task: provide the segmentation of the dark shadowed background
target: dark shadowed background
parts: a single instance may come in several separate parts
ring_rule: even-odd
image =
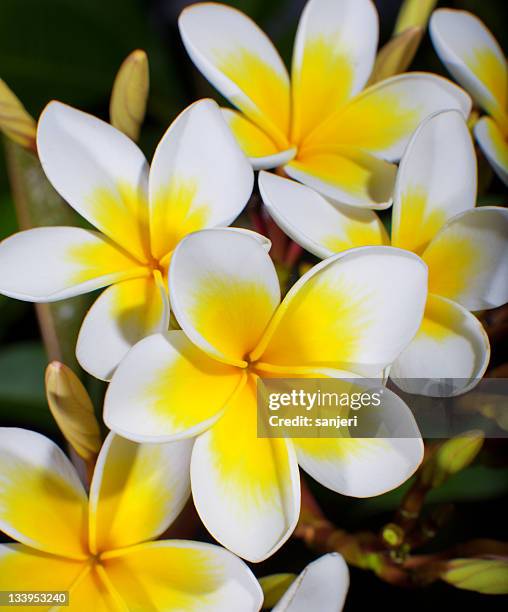
[[[174,117],[187,105],[198,98],[208,96],[219,98],[188,59],[181,43],[176,23],[181,9],[191,2],[181,0],[2,0],[0,4],[0,74],[36,118],[50,99],[57,99],[87,111],[107,120],[110,91],[116,71],[125,57],[137,47],[146,50],[150,61],[151,87],[147,115],[140,144],[149,160],[158,140]],[[47,408],[44,396],[43,377],[46,359],[32,305],[0,296],[0,425],[13,425],[38,430],[61,442],[57,428]],[[479,537],[508,540],[508,467],[506,441],[489,440],[475,465],[458,474],[430,496],[428,505],[453,503],[453,513],[446,526],[426,550],[440,550],[455,543]],[[482,596],[439,583],[419,590],[398,589],[382,582],[370,572],[352,569],[352,586],[344,609],[364,611],[367,605],[378,605],[384,610],[441,610],[448,606],[487,610],[507,609],[501,597]],[[376,530],[387,522],[407,486],[375,499],[355,500],[338,496],[311,482],[312,489],[326,513],[340,528]],[[242,10],[255,19],[270,36],[288,63],[293,39],[304,0],[246,0],[225,2]],[[438,5],[470,10],[484,21],[506,51],[508,47],[508,3],[504,0],[449,0]],[[316,556],[299,541],[291,541],[271,559],[252,568],[259,575],[275,572],[298,571]],[[17,226],[3,155],[0,149],[0,239],[14,232]],[[411,69],[445,73],[426,35]],[[380,15],[382,44],[391,35],[400,0],[378,0],[376,4]],[[508,202],[507,192],[495,177],[482,188],[481,201],[500,204]],[[506,344],[495,348],[494,358],[503,363]],[[93,396],[100,399],[102,386],[88,380]],[[208,539],[203,529],[196,537]],[[35,507],[37,500],[26,500]]]

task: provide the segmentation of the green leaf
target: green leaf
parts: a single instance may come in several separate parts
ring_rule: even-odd
[[[478,465],[465,469],[451,477],[444,485],[433,490],[429,494],[428,499],[428,503],[440,503],[468,501],[497,498],[502,496],[508,492],[508,468],[494,468]]]
[[[10,331],[15,325],[20,324],[21,319],[28,314],[28,313],[33,306],[27,302],[20,302],[2,295],[0,295],[0,340],[2,340]]]
[[[18,228],[14,206],[12,199],[7,192],[0,197],[0,241],[15,232]]]
[[[4,425],[43,429],[46,433],[56,432],[57,429],[46,402],[44,386],[44,371],[47,361],[46,355],[42,344],[38,342],[25,342],[17,344],[10,345],[0,350],[0,423]]]
[[[430,492],[426,499],[426,504],[437,504],[453,502],[464,502],[498,498],[508,493],[508,468],[492,468],[480,465],[476,465],[465,469],[449,478],[446,483]],[[405,494],[413,482],[414,477],[396,489],[376,497],[359,501],[354,511],[357,519],[395,510],[400,504]]]
[[[36,406],[45,405],[44,378],[44,371],[47,360],[42,344],[35,342],[25,342],[8,346],[0,351],[0,402],[5,403],[16,404],[28,406]]]
[[[88,0],[82,3],[71,0],[53,0],[47,3],[36,0],[2,0],[2,17],[0,21],[0,63],[1,76],[35,117],[49,100],[58,99],[80,107],[104,106],[109,97],[115,74],[125,57],[136,48],[144,49],[148,53],[152,74],[154,103],[166,113],[167,121],[179,111],[181,90],[176,77],[175,62],[170,62],[141,3],[135,0]]]

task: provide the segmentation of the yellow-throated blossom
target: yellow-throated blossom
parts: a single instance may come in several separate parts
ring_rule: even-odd
[[[90,115],[56,102],[50,103],[39,120],[37,142],[40,161],[50,181],[64,199],[99,231],[70,227],[44,227],[21,232],[5,240],[0,246],[0,292],[11,297],[38,302],[54,301],[111,285],[94,303],[83,322],[77,345],[77,356],[83,368],[98,378],[107,379],[131,345],[146,335],[168,328],[169,312],[166,285],[167,271],[173,249],[183,236],[198,229],[231,223],[242,210],[252,191],[253,172],[227,127],[216,104],[210,100],[202,100],[190,106],[172,124],[157,147],[150,170],[142,152],[132,140],[110,125]]]
[[[312,609],[318,612],[340,612],[343,608],[349,585],[349,573],[348,568],[342,556],[336,553],[329,553],[308,564],[296,578],[272,610],[276,612],[307,612]]]
[[[378,16],[372,0],[309,0],[300,20],[293,53],[291,82],[285,66],[269,39],[250,19],[237,10],[221,4],[207,3],[194,4],[184,10],[179,22],[183,42],[191,58],[206,77],[241,113],[225,109],[224,114],[232,130],[256,169],[282,167],[288,175],[345,204],[370,208],[390,207],[396,168],[392,162],[399,160],[411,134],[424,117],[435,111],[452,108],[461,110],[466,117],[469,113],[471,102],[467,94],[448,80],[428,73],[408,73],[384,80],[363,91],[374,65],[378,40]]]
[[[99,455],[88,498],[73,465],[54,443],[40,434],[16,428],[0,428],[0,529],[19,543],[0,544],[0,589],[6,591],[69,591],[70,611],[161,610],[258,611],[261,605],[262,592],[256,579],[241,560],[219,546],[184,540],[152,540],[164,532],[180,512],[189,495],[189,464],[192,442],[187,440],[169,444],[139,445],[110,433]]]
[[[501,179],[508,185],[508,67],[505,55],[492,34],[477,17],[465,11],[448,9],[439,9],[433,13],[430,23],[430,34],[437,53],[453,77],[470,93],[474,100],[488,115],[480,119],[474,126],[475,136],[483,152]]]
[[[461,115],[455,111],[446,111],[434,115],[423,122],[412,138],[402,159],[395,188],[392,222],[391,245],[416,252],[429,266],[429,295],[422,325],[417,335],[394,363],[391,372],[398,384],[406,389],[426,393],[436,389],[435,385],[426,387],[426,382],[406,379],[456,379],[449,392],[464,391],[482,376],[488,364],[490,351],[488,338],[480,322],[470,312],[496,307],[508,302],[508,209],[489,206],[475,208],[477,176],[475,152],[468,129]],[[263,199],[274,219],[297,242],[315,255],[324,258],[352,247],[367,245],[389,244],[390,240],[378,216],[372,211],[356,211],[338,206],[303,185],[264,172],[260,174],[259,184]]]
[[[257,437],[256,381],[258,377],[330,377],[379,376],[407,345],[419,328],[426,298],[427,268],[415,254],[389,247],[366,247],[333,257],[316,266],[298,281],[280,304],[280,288],[274,265],[262,244],[251,236],[217,228],[189,234],[175,249],[169,273],[170,298],[174,315],[183,329],[149,337],[134,346],[115,372],[106,397],[104,419],[111,429],[132,440],[156,442],[198,436],[193,449],[191,475],[194,502],[206,527],[218,541],[247,559],[257,561],[268,557],[289,537],[297,523],[300,507],[298,463],[325,486],[345,494],[368,497],[395,487],[411,475],[421,460],[422,444],[417,429],[412,439],[279,439]],[[379,419],[389,415],[413,428],[412,413],[388,390]]]

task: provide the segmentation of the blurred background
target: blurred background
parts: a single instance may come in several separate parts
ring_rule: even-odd
[[[147,52],[150,64],[150,97],[140,145],[150,160],[156,144],[174,117],[188,104],[201,97],[219,97],[190,62],[181,43],[177,27],[177,16],[189,2],[178,0],[2,0],[0,7],[0,75],[36,118],[50,99],[58,99],[107,120],[111,86],[120,64],[131,51],[139,47]],[[0,425],[20,426],[40,431],[60,442],[59,432],[47,408],[43,380],[47,359],[32,305],[0,296]],[[439,550],[473,538],[508,540],[508,463],[506,440],[489,440],[475,463],[432,492],[428,499],[429,508],[452,505],[450,519],[425,551]],[[439,583],[417,590],[395,588],[381,581],[371,572],[353,569],[351,588],[345,610],[363,610],[374,602],[392,610],[427,610],[430,605],[480,607],[485,610],[507,609],[501,597],[483,596]],[[376,499],[354,500],[336,495],[310,483],[325,513],[337,526],[351,530],[377,530],[387,522],[409,484]],[[269,35],[289,65],[296,24],[306,0],[244,0],[225,3],[239,8],[252,17]],[[508,3],[504,0],[448,0],[437,5],[469,10],[480,17],[491,30],[506,52],[508,48]],[[299,541],[291,541],[268,562],[253,567],[257,575],[289,571],[298,572],[316,556]],[[0,240],[18,228],[3,146],[0,150]],[[480,203],[508,203],[506,190],[480,160],[483,176],[480,189]],[[446,74],[426,34],[411,69]],[[401,0],[377,0],[381,29],[381,45],[391,36]],[[505,362],[507,322],[494,346],[493,365],[498,367]],[[88,379],[87,385],[98,406],[103,392],[102,383]],[[92,300],[95,295],[75,300]],[[203,530],[197,537],[208,538]]]

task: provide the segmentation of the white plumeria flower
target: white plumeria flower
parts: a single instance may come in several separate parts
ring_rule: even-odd
[[[144,336],[168,329],[169,311],[166,284],[167,271],[172,252],[180,239],[188,233],[201,228],[228,225],[240,214],[252,191],[253,171],[231,134],[217,105],[211,100],[202,100],[192,105],[177,117],[159,143],[150,170],[142,152],[132,140],[110,125],[92,116],[57,102],[49,103],[38,122],[37,145],[41,163],[48,178],[60,195],[100,232],[73,227],[44,227],[21,232],[5,240],[0,246],[0,292],[8,296],[36,302],[51,302],[111,285],[94,303],[83,322],[77,345],[77,357],[83,368],[98,378],[109,379],[116,366],[133,344]]]
[[[319,612],[340,612],[343,608],[349,585],[349,573],[347,565],[342,556],[337,553],[329,553],[308,564],[304,570],[300,573],[273,609],[273,612],[308,612],[312,610]]]
[[[439,9],[433,13],[430,23],[430,33],[436,51],[451,74],[472,96],[475,102],[489,114],[475,123],[474,132],[478,143],[499,177],[508,185],[508,67],[505,55],[493,35],[477,17],[465,11],[448,9]]]
[[[418,253],[429,266],[429,295],[422,325],[417,335],[392,366],[391,375],[404,390],[434,394],[437,385],[426,386],[426,380],[455,379],[449,393],[463,392],[478,382],[487,368],[490,352],[488,338],[480,322],[470,312],[496,307],[508,302],[508,209],[499,207],[475,207],[477,179],[476,159],[470,135],[462,116],[454,110],[433,115],[422,123],[411,140],[401,162],[394,194],[391,245]],[[263,171],[259,179],[260,190],[264,201],[274,219],[295,241],[319,257],[325,258],[349,248],[367,245],[389,244],[390,240],[378,216],[372,211],[356,211],[335,205],[307,187]]]
[[[169,277],[172,308],[182,330],[152,336],[135,345],[116,371],[106,395],[104,418],[110,429],[132,440],[158,442],[198,436],[192,454],[191,477],[195,505],[206,527],[219,542],[246,559],[257,562],[271,555],[288,538],[296,526],[300,508],[299,464],[320,483],[338,492],[361,497],[376,495],[399,485],[413,473],[421,461],[423,446],[411,412],[397,396],[386,389],[383,409],[374,418],[406,427],[413,437],[383,439],[327,438],[294,440],[257,437],[257,377],[302,378],[378,376],[405,348],[419,327],[426,298],[427,270],[420,258],[408,252],[388,247],[357,249],[326,260],[303,276],[280,304],[280,288],[274,264],[262,244],[248,235],[215,229],[193,233],[182,240],[174,252]]]
[[[154,610],[199,610],[213,612],[228,610],[255,612],[260,609],[263,595],[259,584],[246,565],[231,553],[215,545],[183,540],[156,540],[170,525],[182,509],[190,494],[189,469],[192,441],[155,445],[136,444],[109,433],[97,460],[88,497],[72,464],[54,443],[40,434],[17,428],[0,428],[0,529],[19,543],[0,544],[0,589],[6,591],[69,591],[69,611]]]
[[[182,12],[179,22],[183,42],[192,60],[204,75],[240,112],[224,109],[224,115],[243,149],[256,169],[282,168],[289,176],[314,188],[331,198],[352,206],[383,209],[390,206],[396,169],[393,163],[400,158],[410,136],[421,120],[433,112],[449,108],[459,109],[467,117],[471,108],[471,100],[465,92],[446,79],[427,73],[408,73],[384,80],[364,90],[374,65],[378,40],[378,16],[372,0],[309,0],[301,17],[294,46],[291,79],[276,49],[254,22],[234,8],[214,3],[193,4]]]

